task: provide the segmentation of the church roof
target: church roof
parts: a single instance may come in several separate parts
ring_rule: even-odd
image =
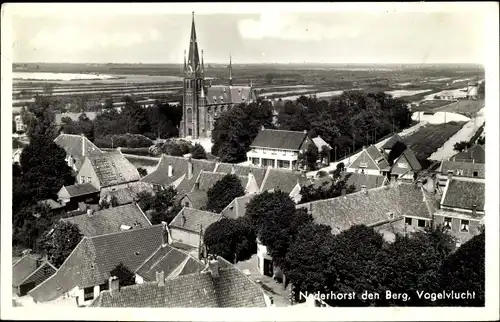
[[[251,99],[251,86],[237,86],[215,85],[207,88],[206,93],[207,104],[216,104],[239,103],[243,103]]]

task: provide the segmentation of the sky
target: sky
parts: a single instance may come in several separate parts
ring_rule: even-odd
[[[262,4],[256,3],[239,4],[234,3],[184,4],[42,4],[11,4],[12,30],[12,61],[17,62],[119,63],[183,63],[183,50],[188,49],[192,15],[194,10],[199,48],[204,50],[205,63],[226,63],[231,55],[235,64],[264,63],[473,63],[483,64],[485,57],[485,13],[488,9],[485,4],[463,3],[452,3],[434,4],[418,3],[380,4],[365,3],[354,6],[347,4],[315,3]]]

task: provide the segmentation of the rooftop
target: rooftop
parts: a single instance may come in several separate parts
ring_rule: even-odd
[[[401,137],[397,134],[395,134],[392,136],[383,144],[382,149],[387,150],[388,150],[392,149],[395,144],[395,143],[403,141]]]
[[[94,156],[90,157],[91,164],[99,180],[101,187],[106,187],[140,180],[140,176],[137,170],[123,155],[120,151],[114,151],[105,153],[98,156]]]
[[[447,207],[464,209],[468,210],[472,210],[474,205],[476,206],[478,211],[484,211],[485,195],[485,182],[466,180],[456,178],[452,178],[448,183],[443,195],[441,205]]]
[[[264,129],[259,132],[256,138],[252,141],[251,147],[257,147],[279,149],[298,151],[303,143],[307,136],[307,132],[265,129]]]
[[[486,162],[485,151],[484,147],[481,145],[476,145],[474,146],[456,154],[450,158],[450,161],[465,162],[483,163],[484,164]]]
[[[256,194],[250,194],[244,196],[238,197],[234,199],[231,202],[226,208],[222,210],[221,215],[227,218],[231,218],[235,219],[244,216],[246,212],[246,206],[255,195]]]
[[[249,173],[252,173],[255,179],[258,186],[261,187],[263,181],[266,174],[267,168],[260,167],[251,165],[246,166],[234,164],[224,163],[219,163],[214,171],[226,173],[226,174],[234,172],[235,175],[242,176],[248,176]]]
[[[219,214],[187,207],[184,207],[177,215],[168,226],[175,228],[179,228],[193,232],[199,233],[201,227],[204,231],[208,226],[222,218],[223,217]]]
[[[298,184],[300,185],[305,184],[307,185],[308,181],[299,171],[280,169],[273,168],[269,168],[263,183],[261,187],[261,191],[268,191],[273,189],[276,190],[280,190],[287,193],[291,193],[295,186]]]
[[[391,185],[355,193],[344,196],[297,205],[297,208],[306,208],[312,215],[316,223],[331,226],[333,233],[338,233],[349,228],[354,225],[363,224],[369,226],[375,226],[382,223],[400,219],[404,216],[409,216],[423,218],[431,218],[432,208],[425,196],[424,190],[413,184],[396,183]]]
[[[155,282],[123,287],[117,292],[103,291],[90,307],[134,307],[151,308],[155,307],[180,308],[211,308],[266,307],[264,294],[260,286],[251,281],[245,274],[224,260],[219,258],[218,277],[213,276],[209,271],[198,272],[181,276],[170,280],[166,280],[163,286]]]
[[[204,190],[194,190],[190,192],[189,192],[184,195],[184,197],[186,197],[190,200],[192,208],[199,209],[206,206],[208,200],[207,197],[207,192]]]
[[[103,152],[89,140],[85,136],[81,135],[67,134],[60,134],[54,141],[56,144],[65,150],[67,154],[72,156],[75,160],[75,165],[78,171],[80,169],[84,161],[86,156],[94,156],[102,154]],[[83,144],[85,147],[85,157],[82,153],[82,148]]]
[[[116,232],[122,231],[124,225],[130,227],[129,229],[145,228],[152,225],[137,204],[128,204],[94,212],[92,215],[85,214],[77,216],[60,219],[63,221],[72,223],[77,225],[83,235],[89,237],[98,236]]]
[[[252,100],[252,96],[251,87],[247,86],[233,86],[217,85],[207,87],[206,92],[206,96],[207,104],[222,104],[233,103],[237,104]]]
[[[442,161],[440,168],[440,172],[445,175],[451,171],[454,175],[458,175],[466,177],[470,177],[485,178],[485,163],[460,162],[454,161]],[[460,170],[460,174],[457,173],[457,170]]]
[[[98,189],[91,184],[89,183],[85,183],[81,184],[76,184],[69,186],[63,186],[63,188],[67,191],[70,196],[71,197],[75,197],[99,192],[99,189]]]

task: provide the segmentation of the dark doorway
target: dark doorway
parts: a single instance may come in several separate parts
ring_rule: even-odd
[[[264,260],[264,275],[272,277],[273,275],[273,264],[271,260],[265,259]]]

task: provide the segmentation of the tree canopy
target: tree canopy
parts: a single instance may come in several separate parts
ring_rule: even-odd
[[[212,211],[216,213],[220,213],[229,203],[237,197],[243,196],[245,192],[240,179],[236,175],[232,174],[227,174],[220,180],[215,183],[212,187],[208,189],[207,194],[207,202],[206,206],[207,210]]]
[[[194,159],[206,159],[207,157],[206,152],[202,145],[198,143],[196,143],[191,149],[190,154],[191,152],[191,157]]]
[[[300,203],[305,203],[309,202],[337,197],[341,195],[344,190],[346,194],[349,194],[355,192],[355,185],[348,185],[348,181],[351,175],[352,174],[348,173],[342,177],[341,171],[337,169],[332,174],[333,178],[327,178],[320,184],[311,184],[302,187],[300,192],[301,196]]]
[[[254,254],[256,253],[256,235],[254,229],[249,221],[244,216],[236,219],[224,218],[212,224],[206,228],[204,235],[204,243],[207,248],[207,253],[220,256],[224,258],[230,262],[247,260]]]
[[[114,269],[110,271],[110,276],[112,276],[117,277],[119,282],[120,286],[125,286],[134,285],[135,283],[135,274],[127,267],[122,263],[119,263]]]
[[[48,257],[49,261],[58,268],[71,253],[84,236],[80,232],[79,227],[72,223],[61,221],[59,221],[52,230],[43,235],[40,242],[40,248]]]
[[[211,153],[215,156],[219,157],[222,162],[227,162],[234,163],[246,160],[246,154],[250,145],[263,126],[267,128],[271,128],[273,115],[272,108],[269,102],[256,102],[246,105],[242,104],[234,107],[222,113],[215,121],[214,128],[212,132],[212,140],[213,144]]]
[[[181,209],[180,203],[176,199],[177,191],[172,187],[170,186],[165,189],[155,192],[154,195],[148,192],[143,191],[138,193],[136,198],[138,204],[143,211],[147,212],[151,212],[151,224],[159,224],[163,221],[169,223],[178,213]]]

